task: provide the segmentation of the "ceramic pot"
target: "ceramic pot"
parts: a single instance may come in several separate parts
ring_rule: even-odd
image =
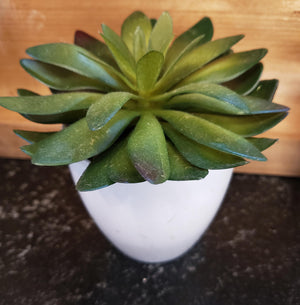
[[[221,204],[229,184],[232,174],[232,169],[210,171],[205,179],[194,181],[168,181],[162,184],[155,185],[145,182],[134,184],[127,184],[117,183],[106,188],[88,192],[79,192],[82,200],[89,213],[105,236],[122,252],[128,256],[137,260],[150,263],[169,261],[182,255],[194,245],[203,234],[214,217]],[[75,183],[87,166],[87,160],[69,165]]]

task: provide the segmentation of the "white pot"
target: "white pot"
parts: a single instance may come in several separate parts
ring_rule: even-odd
[[[148,262],[161,262],[171,260],[183,254],[193,246],[205,231],[215,215],[224,197],[232,175],[232,169],[210,171],[206,178],[198,181],[169,181],[155,186],[147,182],[132,184],[117,183],[106,188],[88,192],[79,192],[83,202],[89,213],[105,236],[120,250],[126,255],[139,261]],[[87,160],[69,165],[75,183],[87,166]]]

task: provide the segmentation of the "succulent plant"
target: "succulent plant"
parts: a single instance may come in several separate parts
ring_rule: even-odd
[[[266,161],[265,156],[261,152],[277,140],[253,137],[278,124],[287,114],[289,108],[272,102],[278,80],[259,80],[264,66],[260,62],[268,50],[260,49],[235,53],[231,48],[242,39],[243,35],[232,36],[212,41],[213,29],[211,20],[206,16],[174,40],[171,16],[165,11],[157,20],[148,18],[144,13],[137,11],[130,15],[123,23],[120,36],[103,23],[101,35],[104,43],[81,31],[76,31],[74,44],[62,43],[50,43],[29,48],[26,53],[34,59],[21,59],[21,65],[31,75],[49,87],[52,94],[44,97],[25,89],[18,89],[18,97],[0,97],[0,105],[21,114],[29,120],[44,124],[63,123],[65,128],[58,132],[43,133],[18,130],[14,131],[31,144],[20,148],[31,157],[33,164],[50,166],[65,165],[87,159],[91,161],[76,187],[81,191],[93,190],[119,182],[135,183],[147,180],[155,185],[168,180],[191,180],[204,178],[210,169],[230,168],[246,164],[250,160]]]

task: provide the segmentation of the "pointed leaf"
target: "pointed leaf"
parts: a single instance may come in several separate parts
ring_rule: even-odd
[[[135,61],[132,54],[130,52],[128,48],[121,38],[121,37],[117,35],[114,31],[107,26],[103,24],[102,27],[103,34],[102,35],[106,43],[112,54],[120,69],[130,80],[134,82],[135,80]]]
[[[99,129],[105,125],[122,107],[132,96],[132,94],[125,92],[115,92],[104,95],[99,99],[94,104],[90,106],[86,116],[87,123],[90,129],[94,131]]]
[[[32,114],[41,115],[61,113],[76,110],[87,109],[98,99],[102,97],[102,94],[97,93],[79,92],[74,92],[70,93],[64,93],[46,96],[32,96],[10,97],[0,97],[0,105],[10,110],[18,112],[24,114]]]
[[[155,92],[161,92],[166,90],[173,86],[182,80],[189,75],[224,53],[230,49],[230,48],[244,37],[243,35],[238,35],[217,40],[206,43],[195,48],[187,54],[180,59],[177,63],[168,73],[163,75],[159,82],[156,84]]]
[[[228,82],[223,83],[222,85],[225,86],[241,95],[246,95],[250,93],[257,85],[261,76],[263,70],[263,66],[260,62],[253,67],[238,77]]]
[[[164,134],[160,124],[156,118],[151,114],[145,114],[140,119],[130,137],[128,143],[128,151],[131,159],[135,167],[143,178],[154,184],[162,183],[168,179],[170,171],[168,155]]]
[[[56,133],[57,132],[38,132],[22,130],[14,130],[14,133],[31,144],[34,143],[38,142]]]
[[[241,97],[233,91],[230,90],[222,86],[214,84],[200,84],[197,88],[198,93],[184,94],[176,96],[170,100],[166,102],[165,107],[175,109],[186,110],[190,112],[195,111],[214,112],[228,114],[244,114],[249,112],[247,105]]]
[[[159,75],[164,61],[164,57],[163,56],[160,52],[154,51],[150,51],[139,60],[137,64],[137,69],[136,73],[137,77],[137,85],[138,89],[142,95],[150,91],[154,86]]]
[[[134,58],[136,62],[143,56],[145,55],[147,51],[147,47],[145,37],[140,27],[138,27],[135,32],[134,36],[133,47],[133,52]]]
[[[166,56],[166,66],[175,61],[179,54],[183,52],[185,48],[195,40],[193,47],[204,43],[210,41],[213,35],[213,26],[211,20],[207,17],[205,17],[199,21],[193,26],[186,31],[175,39],[175,40],[169,49]],[[202,37],[199,39],[197,38]]]
[[[278,86],[278,80],[274,79],[272,80],[266,80],[259,82],[258,86],[256,87],[254,91],[252,91],[250,95],[252,96],[261,98],[270,102],[272,102],[274,95]]]
[[[199,143],[217,150],[245,158],[262,161],[266,159],[255,146],[254,146],[242,137],[211,122],[201,117],[178,111],[170,110],[165,110],[163,111],[156,111],[155,114],[164,119],[171,124],[174,128],[187,137]]]
[[[115,182],[126,183],[136,183],[140,182],[145,181],[138,172],[134,166],[129,156],[127,148],[128,141],[128,137],[127,137],[115,146],[108,162],[108,167],[107,171],[110,179]]]
[[[248,70],[256,64],[266,55],[267,51],[266,49],[259,49],[255,50],[237,53],[233,53],[222,57],[208,64],[200,70],[195,72],[189,76],[183,81],[182,80],[181,85],[185,85],[191,83],[204,81],[218,83],[225,82],[233,79],[239,76]]]
[[[122,26],[121,32],[121,36],[123,40],[127,46],[129,50],[133,53],[135,41],[136,32],[137,28],[141,28],[140,29],[143,34],[145,40],[148,43],[150,35],[152,30],[152,26],[150,21],[148,17],[142,12],[138,11],[136,11],[126,18]]]
[[[263,151],[271,146],[276,142],[278,141],[278,139],[264,138],[247,138],[247,140],[255,146],[261,151]]]
[[[174,36],[173,34],[173,30],[172,19],[168,12],[163,12],[162,14],[157,21],[151,33],[149,41],[149,50],[155,50],[165,55],[166,52],[169,46],[172,41]]]
[[[221,169],[230,168],[243,165],[249,163],[242,158],[213,149],[198,143],[186,137],[178,132],[168,124],[163,125],[165,131],[167,135],[171,140],[175,146],[185,159],[195,166],[206,169]]]
[[[118,67],[111,53],[106,45],[101,41],[97,39],[82,31],[77,31],[75,32],[74,43],[77,45],[87,50],[92,53],[111,66],[117,69],[118,69]]]
[[[64,43],[50,43],[29,48],[26,52],[33,58],[42,62],[54,65],[74,72],[87,77],[98,80],[110,87],[119,90],[127,88],[121,80],[121,74],[109,65],[85,49],[75,45]]]
[[[27,154],[33,153],[32,160],[33,164],[42,165],[64,165],[90,158],[104,151],[113,144],[128,125],[138,114],[132,111],[121,110],[101,129],[97,131],[92,131],[89,129],[85,118],[82,119],[74,123],[68,127],[57,133],[39,142],[22,148]]]
[[[85,191],[90,191],[103,188],[113,184],[115,183],[109,178],[107,173],[108,163],[110,155],[106,153],[105,153],[103,154],[102,154],[94,160],[91,161],[91,162],[78,181],[76,187],[77,190],[82,192]]]
[[[103,82],[89,78],[73,72],[69,70],[52,65],[28,59],[24,59],[20,61],[22,67],[32,76],[37,79],[41,82],[49,87],[59,90],[68,91],[72,90],[93,89],[104,91],[108,91],[111,90],[109,86],[105,85]]]
[[[201,169],[192,165],[179,154],[173,146],[173,145],[168,142],[167,141],[167,146],[170,164],[170,170],[171,168],[169,180],[181,180],[179,181],[186,180],[198,180],[205,177],[208,173],[208,171],[204,169]]]
[[[25,89],[17,89],[18,96],[38,96],[40,95],[32,91]]]
[[[270,103],[270,102],[260,98],[251,96],[245,96],[243,99],[249,109],[251,114],[256,114],[271,113],[282,112],[286,112],[290,109],[288,107],[278,104],[274,103]]]
[[[200,117],[233,132],[243,136],[248,137],[260,134],[276,125],[286,117],[287,113],[277,113],[263,114],[244,116],[228,116],[212,114],[203,114],[199,115]]]
[[[200,44],[198,43],[202,40],[203,36],[198,36],[200,37],[197,37],[193,40],[180,52],[176,53],[176,57],[174,54],[173,58],[170,58],[170,60],[167,56],[166,58],[162,74],[168,74],[182,57],[183,57],[187,54],[194,48],[198,45]]]

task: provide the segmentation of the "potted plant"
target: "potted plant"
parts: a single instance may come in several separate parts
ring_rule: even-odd
[[[50,88],[52,94],[44,96],[22,89],[17,90],[19,97],[0,97],[0,105],[21,114],[31,121],[45,124],[62,123],[65,127],[59,132],[42,133],[18,130],[14,131],[31,144],[20,148],[30,156],[33,164],[46,166],[69,165],[83,200],[96,195],[101,197],[85,204],[90,212],[101,229],[116,246],[128,255],[142,261],[165,261],[179,256],[192,246],[204,231],[215,214],[222,200],[231,176],[232,168],[246,164],[249,160],[266,161],[262,152],[277,140],[254,137],[280,122],[287,114],[289,108],[272,102],[278,80],[259,81],[264,66],[260,62],[268,50],[260,49],[236,53],[231,48],[242,39],[243,35],[232,36],[212,41],[213,27],[210,19],[205,17],[173,41],[172,19],[166,11],[157,20],[148,18],[144,13],[137,11],[130,15],[123,23],[120,36],[107,26],[102,24],[102,42],[81,31],[76,31],[74,44],[54,43],[35,46],[28,49],[27,54],[33,59],[21,59],[21,65],[27,72]]]

